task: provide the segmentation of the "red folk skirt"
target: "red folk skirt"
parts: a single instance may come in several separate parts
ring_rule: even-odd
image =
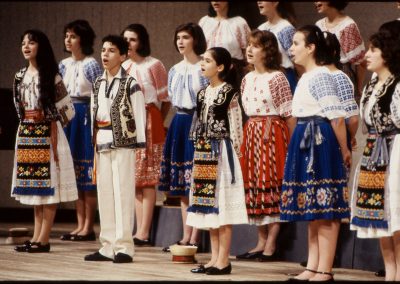
[[[136,169],[135,173],[136,183],[136,188],[154,187],[159,183],[160,167],[162,156],[163,146],[165,138],[165,131],[161,111],[153,104],[146,104],[146,148],[137,149],[136,154]]]
[[[244,129],[244,142],[241,148],[242,156],[240,160],[243,174],[247,212],[250,219],[258,219],[267,216],[279,216],[279,209],[280,195],[284,171],[284,167],[289,137],[288,128],[284,120],[278,116],[263,116],[259,117],[250,117],[246,123]]]

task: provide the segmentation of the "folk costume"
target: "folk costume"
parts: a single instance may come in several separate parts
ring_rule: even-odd
[[[147,55],[142,62],[138,63],[129,59],[122,64],[128,74],[136,79],[145,97],[146,111],[146,148],[137,149],[136,154],[136,168],[135,172],[136,188],[151,187],[155,187],[158,183],[160,175],[160,165],[162,157],[162,153],[165,137],[165,133],[162,115],[160,110],[161,102],[168,101],[167,79],[168,75],[162,62],[155,58]]]
[[[201,73],[200,62],[193,64],[188,63],[183,60],[175,65],[169,70],[168,77],[168,95],[172,104],[176,109],[176,113],[173,118],[169,128],[164,146],[161,165],[161,171],[158,190],[167,192],[173,196],[188,196],[191,184],[191,180],[193,160],[194,148],[193,142],[189,140],[189,134],[196,105],[196,95],[199,90],[207,86],[208,81]]]
[[[132,236],[134,221],[135,176],[131,173],[135,172],[135,149],[145,147],[145,125],[146,121],[144,97],[135,79],[127,74],[121,67],[109,84],[106,72],[95,81],[91,104],[94,140],[96,153],[95,162],[101,233],[99,238],[102,246],[99,251],[101,255],[110,258],[119,253],[123,253],[132,257],[134,253],[134,246]]]
[[[15,74],[13,89],[15,105],[20,122],[18,129],[16,140],[11,196],[23,204],[32,205],[41,205],[72,201],[78,199],[74,168],[69,146],[60,122],[69,123],[63,119],[63,114],[58,111],[55,105],[43,110],[40,100],[39,77],[38,73],[32,76],[25,67]],[[57,74],[55,81],[56,103],[69,96],[62,81],[61,77]]]
[[[289,82],[292,94],[294,93],[297,83],[297,75],[295,70],[294,65],[290,59],[289,49],[292,45],[293,37],[296,31],[294,27],[288,20],[284,19],[280,19],[277,23],[273,24],[268,21],[262,24],[257,28],[260,30],[264,30],[272,32],[275,36],[277,38],[279,50],[282,56],[282,62],[281,66],[284,68],[284,72],[286,77]]]
[[[241,109],[239,105],[239,94],[230,84],[224,83],[215,87],[209,86],[198,93],[196,115],[193,120],[191,136],[195,144],[194,161],[187,221],[187,225],[202,229],[217,228],[226,225],[247,223],[247,219],[243,188],[242,174],[238,157],[242,140],[242,124]]]
[[[392,75],[386,81],[378,90],[373,90],[379,78],[374,76],[364,89],[360,107],[361,118],[364,123],[363,128],[368,131],[366,143],[362,157],[357,167],[354,178],[354,185],[352,199],[352,207],[351,230],[357,230],[357,238],[376,238],[392,236],[394,232],[400,230],[400,195],[399,190],[400,176],[400,79]]]
[[[71,57],[62,60],[59,64],[59,69],[68,93],[72,99],[76,113],[74,118],[64,130],[68,140],[73,158],[78,190],[84,191],[91,190],[96,190],[96,186],[93,182],[93,163],[94,151],[91,134],[90,99],[92,85],[97,77],[101,76],[102,70],[99,64],[93,57],[88,56],[81,60],[76,60]]]
[[[293,221],[310,221],[320,219],[337,219],[348,218],[350,214],[348,203],[346,170],[343,161],[338,141],[333,131],[330,120],[341,117],[345,117],[345,112],[336,91],[336,87],[329,70],[325,67],[317,67],[312,70],[304,73],[298,83],[292,104],[292,115],[298,119],[297,124],[288,147],[288,152],[285,165],[280,206],[280,216],[282,220]]]
[[[279,210],[279,204],[287,146],[289,142],[289,132],[284,118],[291,116],[292,95],[288,81],[283,73],[278,71],[269,73],[259,74],[253,71],[247,74],[243,80],[241,89],[243,106],[245,112],[249,119],[246,123],[244,129],[244,141],[241,148],[242,157],[240,161],[243,173],[247,212],[251,224],[262,225],[268,224],[280,221]]]

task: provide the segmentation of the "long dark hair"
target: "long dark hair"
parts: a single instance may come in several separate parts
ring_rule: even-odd
[[[307,46],[314,43],[315,47],[314,58],[317,65],[324,65],[327,57],[326,46],[325,38],[320,28],[315,25],[305,25],[297,30],[297,32],[302,32],[305,38],[305,45]]]
[[[55,78],[58,73],[58,65],[55,58],[54,53],[48,38],[41,30],[31,29],[24,32],[21,37],[21,43],[26,35],[27,35],[30,41],[38,42],[38,49],[36,58],[37,66],[39,74],[39,85],[40,101],[42,105],[43,109],[52,109],[55,103]]]

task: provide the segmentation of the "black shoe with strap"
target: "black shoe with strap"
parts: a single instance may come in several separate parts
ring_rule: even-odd
[[[76,236],[76,234],[66,233],[68,234],[64,234],[59,238],[63,241],[68,241],[72,240],[72,238]]]
[[[14,247],[14,250],[18,252],[26,252],[27,250],[33,243],[32,243],[28,240],[26,241],[25,241],[23,245],[18,245]]]
[[[258,251],[254,252],[247,252],[236,256],[236,259],[241,260],[254,260],[258,259],[262,254],[263,256],[263,251]]]
[[[96,236],[94,231],[91,232],[85,235],[75,235],[71,237],[71,241],[94,241],[96,240]]]
[[[166,247],[165,247],[161,250],[164,252],[170,252],[170,247],[168,246]],[[189,243],[182,243],[179,241],[178,241],[174,244],[181,245],[189,245]]]
[[[204,274],[212,267],[206,267],[203,265],[199,265],[198,267],[191,269],[191,272],[194,273]]]
[[[30,253],[46,253],[50,252],[50,243],[44,244],[43,244],[39,242],[35,242],[37,243],[32,243],[31,246],[26,249],[27,252]]]
[[[229,263],[229,265],[221,269],[220,269],[216,267],[210,267],[205,273],[208,275],[224,275],[231,274],[232,268],[231,263]]]
[[[143,240],[142,240],[138,238],[134,237],[133,240],[133,241],[135,245],[135,246],[148,247],[152,246],[152,244],[150,240],[149,239]]]

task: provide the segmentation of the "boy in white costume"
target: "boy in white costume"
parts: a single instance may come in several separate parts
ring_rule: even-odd
[[[103,45],[101,53],[102,63],[105,71],[102,76],[97,78],[93,88],[91,104],[91,113],[93,124],[93,140],[95,144],[95,153],[96,173],[101,232],[99,238],[102,246],[99,251],[85,256],[85,261],[112,261],[116,263],[123,263],[132,262],[132,257],[134,253],[134,244],[131,236],[134,222],[134,212],[135,180],[133,173],[135,169],[135,148],[145,147],[145,108],[144,97],[136,80],[128,74],[121,66],[126,57],[128,49],[128,43],[120,36],[110,35],[103,38]]]

